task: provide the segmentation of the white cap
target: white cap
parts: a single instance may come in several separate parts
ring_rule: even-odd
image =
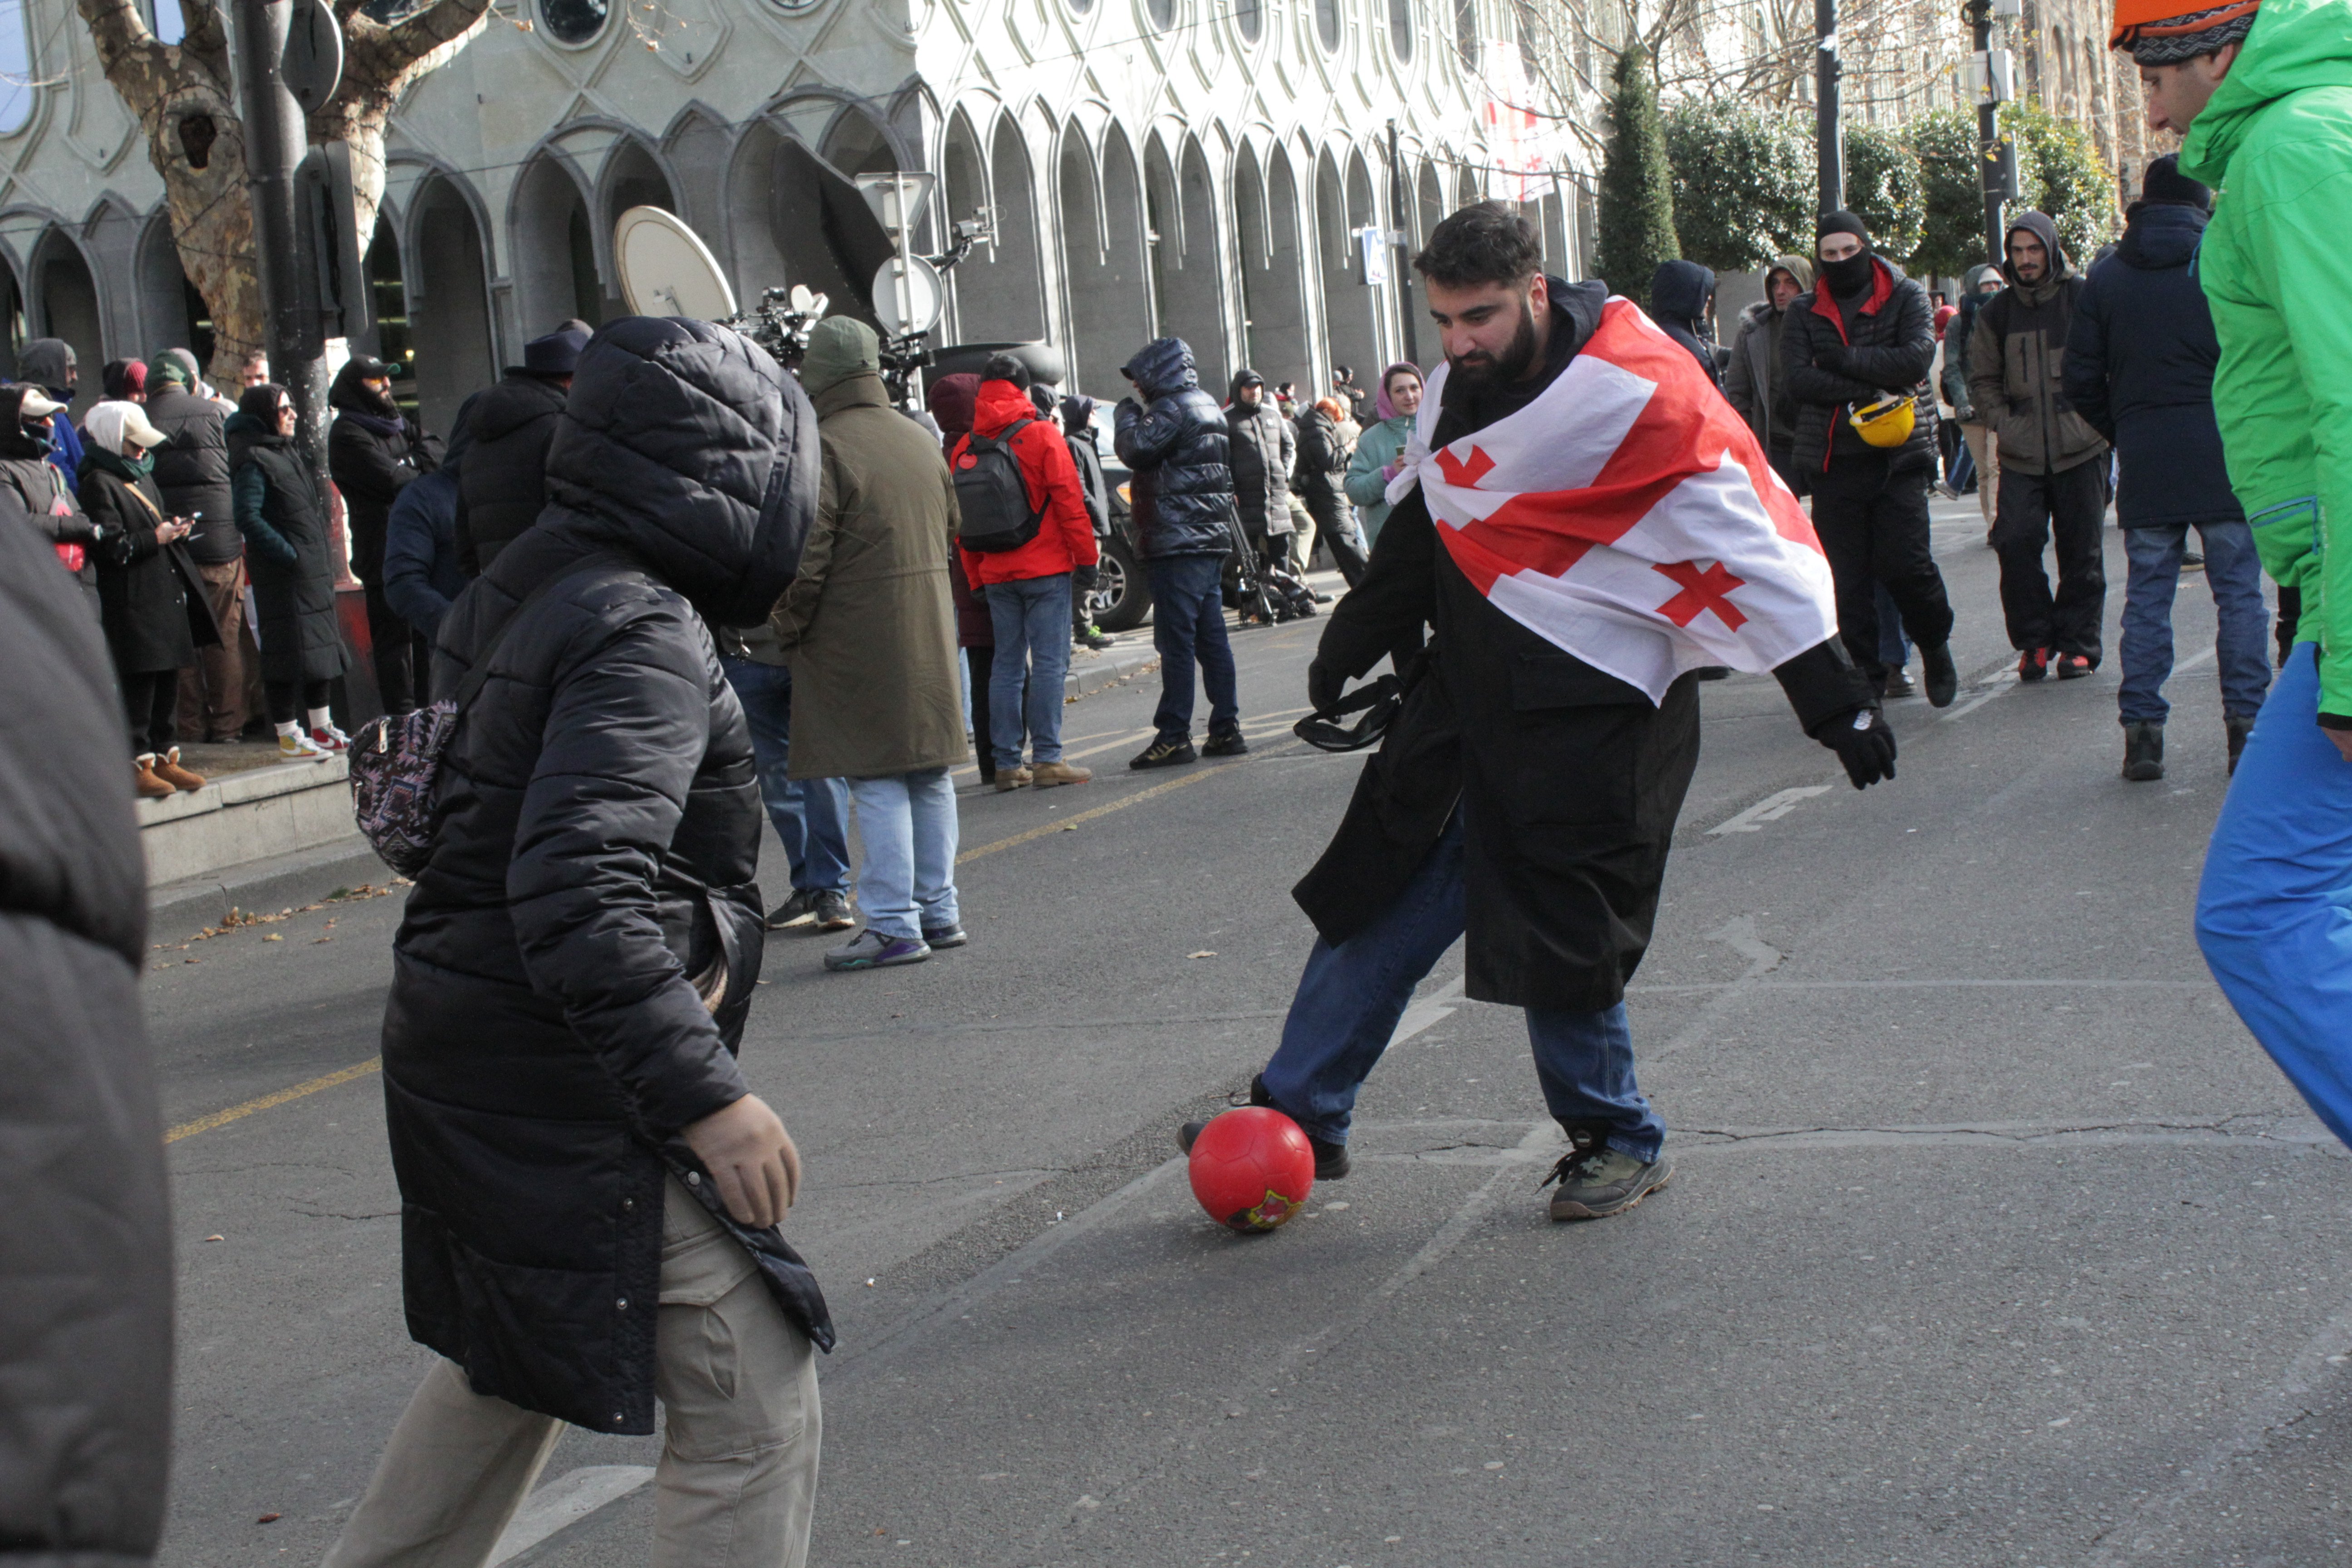
[[[23,418],[37,418],[58,412],[66,405],[48,397],[41,388],[26,384],[21,389],[20,414]]]
[[[94,405],[84,421],[84,429],[92,442],[108,450],[123,456],[126,445],[134,444],[145,450],[163,445],[167,438],[149,422],[141,405],[122,400],[107,400]]]

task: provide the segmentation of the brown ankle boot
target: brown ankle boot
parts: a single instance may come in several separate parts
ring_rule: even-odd
[[[157,759],[152,752],[135,757],[134,791],[140,797],[150,799],[166,798],[176,793],[175,786],[157,775],[153,769]]]
[[[179,791],[194,792],[201,789],[207,782],[205,777],[181,765],[179,747],[174,746],[169,752],[159,756],[152,764],[152,772],[156,777]]]

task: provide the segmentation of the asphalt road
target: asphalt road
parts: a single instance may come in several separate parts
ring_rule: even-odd
[[[1238,1090],[1269,1050],[1311,936],[1286,890],[1323,846],[1358,770],[1290,739],[1316,623],[1237,636],[1254,753],[1172,773],[1129,775],[1157,689],[1149,678],[1073,704],[1065,732],[1101,773],[1084,788],[963,798],[965,949],[901,972],[824,975],[814,941],[777,940],[742,1053],[751,1080],[791,1125],[807,1161],[807,1194],[788,1229],[827,1284],[843,1343],[824,1365],[825,1452],[813,1562],[822,1564],[1491,1565],[2320,1563],[2347,1554],[2352,1287],[2327,1260],[2352,1241],[2352,1169],[2230,1015],[2193,947],[2193,883],[2227,777],[2202,578],[2184,579],[2168,780],[2121,784],[2112,651],[2123,552],[2109,531],[2111,662],[2094,680],[2023,689],[2012,679],[1973,503],[1937,509],[1967,690],[1951,710],[1899,703],[1900,779],[1857,796],[1763,677],[1706,688],[1705,751],[1633,1007],[1643,1083],[1672,1125],[1677,1182],[1627,1216],[1573,1227],[1549,1223],[1536,1184],[1556,1152],[1514,1011],[1462,1000],[1458,951],[1439,966],[1362,1099],[1356,1171],[1273,1237],[1234,1238],[1192,1205],[1171,1140],[1181,1120]],[[374,1049],[398,895],[349,900],[191,945],[167,925],[147,993],[173,1125],[182,1315],[173,1568],[319,1559],[427,1360],[404,1336]],[[510,1561],[584,1567],[647,1561],[656,1442],[569,1435],[521,1523],[550,1532]]]

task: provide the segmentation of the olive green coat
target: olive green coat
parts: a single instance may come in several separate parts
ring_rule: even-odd
[[[822,455],[819,510],[795,579],[770,618],[793,674],[790,778],[877,777],[961,763],[968,754],[948,565],[960,523],[953,485],[936,439],[889,405],[878,376],[861,372],[814,395]]]

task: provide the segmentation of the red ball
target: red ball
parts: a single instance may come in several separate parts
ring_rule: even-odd
[[[1189,1178],[1195,1197],[1212,1217],[1233,1229],[1247,1233],[1275,1230],[1302,1207],[1313,1184],[1314,1155],[1306,1135],[1291,1119],[1272,1108],[1248,1107],[1227,1111],[1210,1121],[1196,1138],[1189,1157]]]

